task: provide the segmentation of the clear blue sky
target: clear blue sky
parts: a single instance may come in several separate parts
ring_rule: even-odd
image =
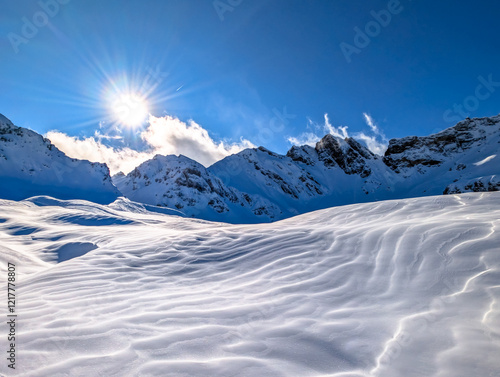
[[[37,0],[3,1],[0,18],[1,80],[0,111],[18,125],[32,128],[41,133],[56,129],[72,136],[92,136],[101,121],[110,120],[110,106],[107,96],[112,87],[130,87],[138,90],[147,81],[149,110],[154,116],[171,115],[185,121],[192,119],[205,128],[216,141],[222,139],[237,141],[242,138],[282,153],[290,147],[287,137],[307,132],[308,119],[322,124],[325,112],[334,126],[348,126],[351,133],[370,131],[362,114],[369,113],[388,138],[428,134],[453,125],[460,116],[454,104],[465,106],[464,111],[472,117],[495,115],[500,112],[500,83],[476,91],[482,79],[500,82],[500,2],[492,0],[476,1],[398,1],[306,0],[220,0],[218,14],[212,0],[59,0],[41,0],[45,4],[58,3],[44,10]],[[377,29],[372,12],[392,8],[391,20]],[[367,46],[355,41],[356,29],[365,30],[366,26],[372,35]],[[275,123],[276,110],[283,114],[284,107],[291,116],[282,127]],[[348,59],[340,47],[343,42],[358,49]],[[42,25],[34,31],[24,26],[26,20]]]

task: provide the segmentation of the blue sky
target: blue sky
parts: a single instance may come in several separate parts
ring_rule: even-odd
[[[144,0],[140,1],[90,0],[19,0],[3,3],[0,18],[1,79],[0,111],[16,124],[45,134],[53,129],[82,141],[90,137],[106,145],[140,151],[151,147],[151,141],[143,137],[148,125],[133,128],[120,124],[113,112],[113,99],[121,92],[136,92],[145,97],[149,111],[155,117],[169,116],[180,119],[178,123],[161,123],[158,127],[184,126],[183,134],[191,132],[194,120],[201,139],[205,130],[216,146],[223,140],[227,151],[232,142],[244,148],[246,141],[283,153],[291,146],[290,138],[301,141],[312,135],[321,136],[326,132],[324,114],[333,128],[347,125],[349,136],[370,135],[382,143],[391,138],[412,135],[426,135],[453,125],[466,114],[472,117],[495,115],[500,112],[500,3],[496,1],[430,1],[402,0],[359,2],[336,0]],[[170,134],[168,143],[183,142],[182,136]],[[159,151],[185,152],[182,147],[171,147]],[[371,129],[364,114],[368,114],[375,127]],[[358,31],[369,34],[354,41]],[[155,132],[152,138],[158,138],[163,133]],[[26,27],[26,20],[35,28]]]

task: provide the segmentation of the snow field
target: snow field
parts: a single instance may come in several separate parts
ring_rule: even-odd
[[[16,264],[18,271],[18,369],[14,375],[0,362],[0,373],[9,376],[325,376],[345,377],[378,376],[436,376],[443,377],[497,376],[500,372],[500,205],[500,193],[477,193],[358,204],[313,212],[271,224],[235,225],[203,221],[150,212],[131,202],[104,206],[83,201],[59,201],[44,197],[18,202],[0,200],[0,252],[2,275],[8,261]]]

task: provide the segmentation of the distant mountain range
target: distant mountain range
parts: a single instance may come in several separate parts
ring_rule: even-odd
[[[189,217],[235,223],[253,223],[274,221],[314,210],[335,206],[364,202],[476,191],[500,191],[500,115],[492,117],[467,119],[439,133],[425,137],[414,136],[391,140],[384,156],[376,155],[352,138],[342,139],[328,134],[313,147],[307,146],[293,147],[283,156],[262,148],[248,149],[219,161],[208,168],[184,156],[157,156],[145,162],[126,175],[120,173],[111,178],[107,165],[72,159],[66,156],[46,139],[30,130],[14,126],[8,119],[0,115],[0,198],[18,200],[37,195],[46,195],[64,199],[84,199],[100,203],[110,203],[121,195],[135,202],[176,209]]]

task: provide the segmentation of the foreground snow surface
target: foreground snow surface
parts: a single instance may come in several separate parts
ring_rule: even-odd
[[[500,376],[500,193],[476,193],[352,205],[314,212],[272,224],[234,225],[201,221],[153,212],[118,202],[107,207],[83,201],[58,201],[43,196],[22,202],[0,201],[0,239],[3,276],[8,261],[17,265],[17,369],[13,374],[2,356],[0,374],[20,376],[378,376]],[[6,297],[4,284],[0,295]]]

